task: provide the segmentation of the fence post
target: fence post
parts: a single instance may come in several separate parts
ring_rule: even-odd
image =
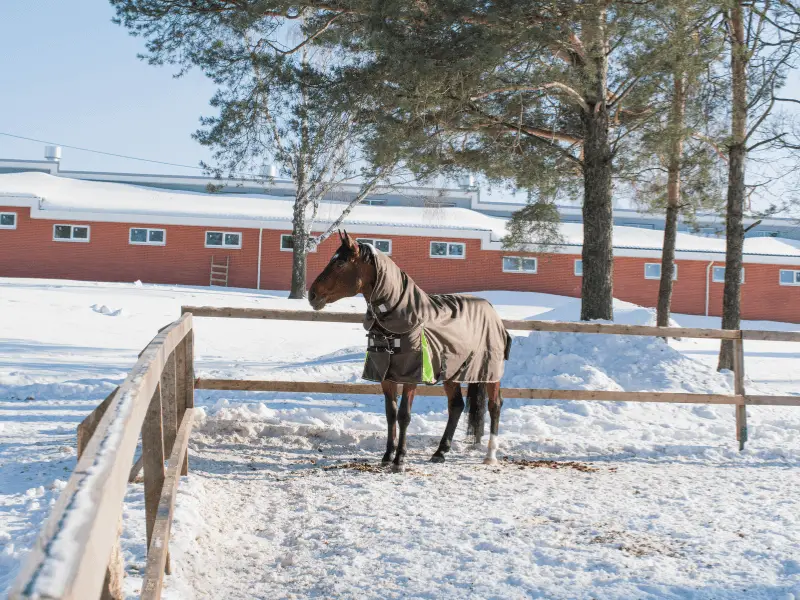
[[[744,377],[744,360],[743,339],[740,337],[733,341],[734,377],[734,392],[744,400],[746,398],[745,394]],[[743,404],[737,404],[735,408],[736,412],[736,433],[740,452],[744,449],[748,436],[746,406]]]
[[[144,474],[144,486],[147,548],[149,549],[158,506],[165,478],[161,396],[160,383],[156,388],[149,405],[142,428],[142,450]]]
[[[193,329],[190,329],[182,342],[184,346],[184,352],[185,368],[183,406],[183,410],[194,407],[194,383],[195,379],[194,368],[194,358]],[[181,475],[188,475],[188,448],[184,459]]]
[[[121,552],[120,538],[122,531],[122,515],[119,516],[117,537],[112,548],[101,593],[100,600],[123,600],[124,596],[123,586],[124,570]],[[96,409],[79,424],[77,430],[77,459],[79,460],[105,412],[119,389],[118,385]]]

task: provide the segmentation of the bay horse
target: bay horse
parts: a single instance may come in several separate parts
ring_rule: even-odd
[[[497,465],[497,456],[500,412],[503,402],[500,392],[500,381],[510,348],[511,338],[489,301],[467,295],[427,295],[385,254],[370,245],[358,242],[345,232],[339,231],[341,245],[308,290],[308,301],[315,312],[342,298],[363,294],[368,306],[364,322],[368,340],[363,378],[380,382],[385,399],[388,438],[382,465],[391,465],[394,472],[405,471],[406,436],[417,386],[442,381],[448,401],[448,421],[438,448],[430,460],[437,463],[444,462],[465,405],[460,383],[467,383],[468,417],[467,435],[478,445],[483,435],[487,398],[490,417],[490,437],[484,464]],[[402,398],[398,410],[397,393],[402,383]]]

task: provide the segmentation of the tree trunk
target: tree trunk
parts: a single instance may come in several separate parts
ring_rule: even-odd
[[[584,92],[586,102],[590,110],[581,113],[584,129],[584,181],[583,226],[584,236],[582,254],[583,266],[581,320],[601,319],[613,320],[613,223],[611,193],[612,155],[609,139],[609,119],[606,101],[607,95],[607,52],[605,3],[597,0],[584,26],[587,51],[587,61],[585,67],[587,82]]]
[[[746,127],[747,119],[747,47],[745,41],[743,9],[741,3],[737,1],[731,10],[730,21],[731,44],[732,94],[732,118],[731,141],[729,147],[729,172],[727,198],[726,233],[726,262],[723,298],[722,329],[740,329],[740,298],[741,288],[740,281],[743,258],[744,228],[742,223],[745,195]],[[718,366],[718,370],[733,369],[733,343],[725,339],[721,345]]]
[[[670,139],[667,190],[667,203],[661,265],[661,275],[657,307],[657,325],[663,327],[669,327],[675,265],[675,252],[678,216],[680,203],[681,185],[681,161],[683,150],[683,133],[685,106],[685,98],[684,77],[683,73],[675,73],[673,85],[674,85],[669,127]]]
[[[291,286],[289,298],[296,299],[300,299],[306,297],[307,247],[308,235],[306,231],[305,218],[305,204],[301,202],[297,202],[294,211],[292,237],[293,235],[293,252]]]

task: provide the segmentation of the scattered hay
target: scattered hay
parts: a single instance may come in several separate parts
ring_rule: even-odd
[[[591,466],[583,463],[571,461],[538,460],[516,459],[512,459],[507,456],[503,458],[505,464],[518,466],[520,469],[531,468],[566,469],[567,468],[587,473],[598,472],[600,469]]]
[[[332,465],[325,466],[321,468],[326,471],[335,470],[353,470],[361,472],[374,473],[383,473],[387,472],[388,468],[377,464],[371,464],[365,461],[354,461]]]

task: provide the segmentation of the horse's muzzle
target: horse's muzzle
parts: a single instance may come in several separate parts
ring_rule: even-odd
[[[313,310],[318,311],[322,309],[327,303],[324,297],[322,297],[314,292],[313,290],[310,290],[308,294],[308,300]]]

